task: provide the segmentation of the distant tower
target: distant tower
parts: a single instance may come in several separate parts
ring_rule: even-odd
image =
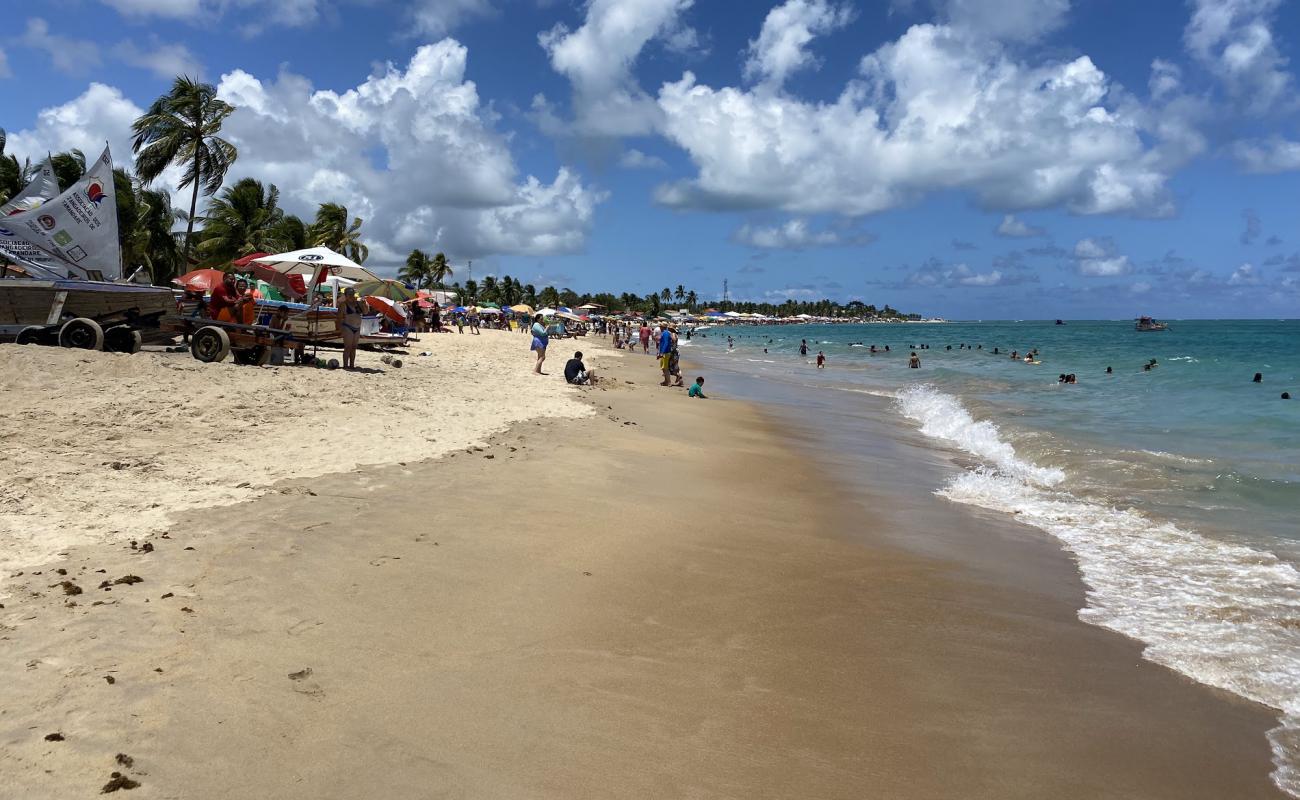
[[[722,301],[723,305],[729,301],[728,280],[724,278],[723,284],[723,288]]]
[[[472,260],[467,261],[467,282],[472,280]]]

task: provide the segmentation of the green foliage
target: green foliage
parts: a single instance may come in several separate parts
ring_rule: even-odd
[[[364,263],[369,253],[368,247],[361,242],[360,229],[364,221],[359,217],[353,218],[349,226],[348,221],[349,215],[346,206],[335,203],[324,203],[318,208],[315,221],[310,227],[308,234],[311,245],[327,247],[359,263]]]
[[[419,249],[415,249],[408,256],[404,265],[398,273],[397,278],[402,281],[413,285],[420,289],[426,288],[430,280],[431,260],[428,255]]]
[[[254,252],[276,253],[293,249],[283,236],[284,215],[278,204],[279,191],[273,183],[267,187],[253,178],[244,178],[224,190],[221,195],[210,202],[205,220],[202,241],[196,246],[202,266],[219,268],[234,260]]]

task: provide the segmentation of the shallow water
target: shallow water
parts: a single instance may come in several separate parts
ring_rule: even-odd
[[[1146,657],[1192,677],[1279,709],[1283,725],[1272,733],[1279,786],[1300,797],[1300,457],[1300,400],[1280,400],[1282,390],[1300,399],[1300,321],[1173,321],[1165,332],[1136,332],[1131,321],[1013,322],[713,329],[690,341],[688,353],[698,363],[765,379],[772,385],[816,393],[820,402],[856,403],[864,393],[892,396],[894,412],[941,447],[962,452],[971,462],[937,493],[954,502],[1004,512],[1051,535],[1075,557],[1089,593],[1079,618],[1146,642]],[[851,414],[825,414],[830,439],[852,447]],[[1010,360],[1010,352],[1039,351],[1038,365]],[[816,370],[812,361],[820,349],[828,357],[828,369]],[[1060,385],[1060,373],[1077,374],[1078,384]],[[921,358],[921,369],[906,366],[913,349]],[[800,339],[808,341],[808,357],[799,356]]]

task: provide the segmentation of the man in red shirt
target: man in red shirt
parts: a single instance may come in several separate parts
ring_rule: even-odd
[[[232,273],[224,273],[222,284],[212,290],[208,305],[209,316],[213,319],[221,319],[221,312],[228,309],[232,309],[239,296],[236,288],[235,277]]]

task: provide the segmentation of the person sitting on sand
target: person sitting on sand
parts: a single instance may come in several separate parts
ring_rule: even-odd
[[[564,369],[566,383],[574,385],[589,385],[596,383],[596,377],[594,373],[587,370],[583,361],[583,353],[579,351],[574,353],[574,357],[567,362]]]
[[[688,390],[688,397],[704,399],[708,398],[703,392],[704,377],[701,376],[696,378],[695,383],[690,386]]]

